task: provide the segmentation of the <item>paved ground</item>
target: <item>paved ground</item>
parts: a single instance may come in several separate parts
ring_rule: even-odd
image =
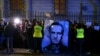
[[[75,55],[70,53],[68,54],[50,54],[46,53],[48,54],[38,53],[31,53],[26,51],[27,49],[18,48],[14,48],[14,51],[16,51],[12,54],[8,54],[7,55],[6,50],[0,50],[0,56],[100,56],[99,54],[95,54],[87,55],[86,54],[80,55]]]

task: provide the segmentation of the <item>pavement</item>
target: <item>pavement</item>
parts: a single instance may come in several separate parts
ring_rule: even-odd
[[[7,53],[5,49],[1,50],[0,51],[0,56],[100,56],[99,54],[89,54],[91,55],[84,54],[78,55],[80,54],[75,55],[71,53],[63,54],[52,54],[44,53],[46,54],[42,53],[33,53],[26,51],[28,49],[20,48],[14,48],[14,53],[10,54]]]
[[[27,51],[27,49],[19,48],[14,48],[14,53],[8,54],[5,49],[1,50],[0,51],[0,56],[66,56],[67,55],[68,56],[68,54],[50,54],[44,53],[46,54],[42,53],[32,53]]]

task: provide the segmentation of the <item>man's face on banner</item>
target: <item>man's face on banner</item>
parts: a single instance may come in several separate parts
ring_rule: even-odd
[[[50,31],[51,36],[51,40],[53,44],[59,44],[60,41],[62,36],[62,27],[59,25],[52,25],[51,28],[51,33]]]

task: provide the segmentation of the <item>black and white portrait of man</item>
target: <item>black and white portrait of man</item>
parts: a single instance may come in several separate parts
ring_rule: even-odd
[[[62,22],[53,22],[48,26],[46,31],[48,31],[48,32],[46,32],[46,35],[44,35],[44,39],[42,40],[42,50],[44,53],[66,53],[67,52],[67,45],[69,44],[67,42],[69,41],[67,39],[69,38],[67,36],[66,37],[64,36],[64,34],[65,33],[64,30],[65,30],[62,24],[61,24]],[[66,43],[64,43],[65,41]],[[65,39],[64,38],[65,37]],[[45,32],[45,31],[44,31]],[[66,38],[67,37],[67,38]],[[66,39],[66,40],[65,39]]]

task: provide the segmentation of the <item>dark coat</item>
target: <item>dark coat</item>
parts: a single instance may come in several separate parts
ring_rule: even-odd
[[[15,30],[14,26],[10,23],[5,27],[4,34],[4,36],[7,37],[13,37],[14,35],[14,30]]]
[[[51,43],[50,45],[43,48],[43,52],[46,53],[55,53],[55,49],[58,47],[53,48],[53,45]],[[58,50],[59,52],[57,53],[67,53],[68,51],[68,47],[65,46],[61,44],[62,45],[57,46],[59,47]]]

